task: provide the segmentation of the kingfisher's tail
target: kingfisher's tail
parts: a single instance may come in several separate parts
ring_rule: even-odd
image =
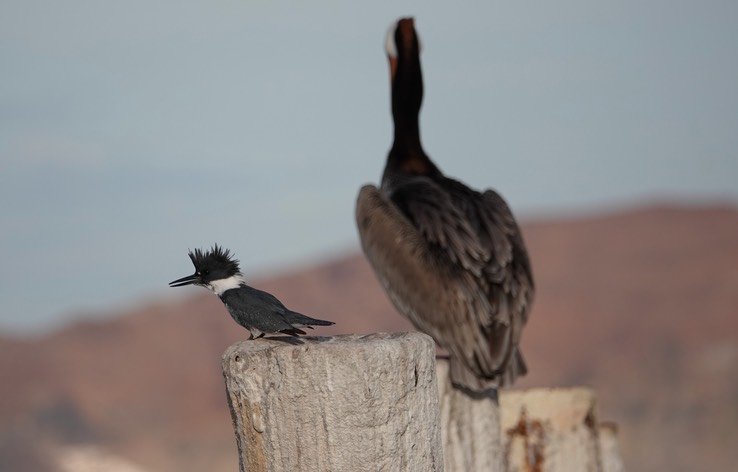
[[[288,311],[286,315],[286,321],[294,326],[305,327],[309,328],[312,326],[329,326],[335,324],[334,322],[330,321],[313,318],[294,311]]]

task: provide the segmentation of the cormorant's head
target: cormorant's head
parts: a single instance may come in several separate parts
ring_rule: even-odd
[[[223,248],[215,244],[208,252],[198,249],[189,252],[189,256],[195,268],[195,273],[169,283],[169,287],[177,287],[192,284],[204,286],[218,293],[215,289],[224,284],[217,282],[226,281],[239,283],[242,279],[239,266],[239,261],[235,259],[228,249]],[[234,285],[229,283],[226,285]]]
[[[406,61],[417,61],[419,57],[422,46],[420,38],[415,29],[414,24],[414,18],[410,17],[406,18],[401,18],[391,24],[387,32],[385,43],[385,50],[390,66],[390,78],[394,81],[399,60]]]
[[[421,108],[423,96],[423,83],[420,57],[421,43],[415,28],[413,18],[401,18],[390,26],[385,44],[386,51],[390,68],[392,113],[395,123],[395,132],[399,130],[403,133],[408,133],[407,129],[413,130],[418,127],[418,116]]]

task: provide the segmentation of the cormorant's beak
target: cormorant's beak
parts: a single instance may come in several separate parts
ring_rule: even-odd
[[[171,287],[178,287],[196,283],[199,279],[199,278],[196,273],[179,279],[169,283],[170,288]]]

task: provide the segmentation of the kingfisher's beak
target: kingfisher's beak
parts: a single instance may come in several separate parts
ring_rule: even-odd
[[[196,274],[195,274],[184,277],[169,283],[170,288],[171,287],[178,287],[193,284],[197,282],[199,278]]]

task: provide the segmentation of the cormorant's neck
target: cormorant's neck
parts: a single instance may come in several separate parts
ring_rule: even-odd
[[[423,150],[420,136],[419,117],[423,95],[423,83],[418,40],[411,22],[405,22],[401,21],[395,33],[395,43],[397,47],[397,55],[392,77],[391,88],[392,112],[394,124],[394,137],[393,144],[388,157],[386,171],[392,172],[433,173],[438,171]]]
[[[395,70],[392,80],[392,111],[394,123],[394,142],[393,147],[400,151],[423,151],[420,139],[419,118],[423,95],[423,82],[417,41],[404,48],[400,47]]]

